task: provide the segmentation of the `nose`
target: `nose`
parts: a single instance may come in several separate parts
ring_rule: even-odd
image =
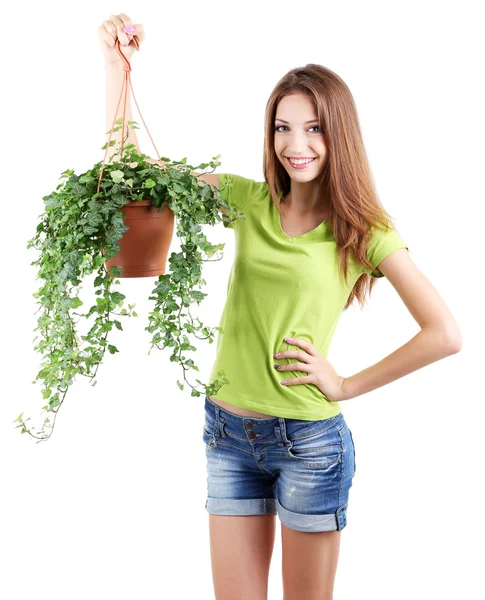
[[[291,133],[289,140],[288,147],[290,149],[286,154],[287,156],[298,157],[305,157],[307,154],[307,141],[306,137],[305,132],[296,131]]]

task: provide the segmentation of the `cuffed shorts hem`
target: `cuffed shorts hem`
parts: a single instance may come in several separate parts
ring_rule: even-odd
[[[278,499],[237,499],[207,498],[205,508],[208,513],[217,515],[240,516],[272,514],[278,514],[281,523],[290,529],[305,532],[318,532],[336,530],[341,530],[347,525],[347,504],[341,507],[334,513],[316,515],[295,513],[286,509],[279,503]]]
[[[220,515],[245,516],[249,515],[272,514],[277,514],[275,499],[235,499],[213,498],[207,498],[205,507],[208,513]]]
[[[347,505],[340,507],[335,513],[319,514],[302,514],[293,512],[285,509],[276,498],[278,516],[282,524],[291,529],[304,532],[318,532],[336,530],[342,530],[347,524],[346,514],[347,510]]]

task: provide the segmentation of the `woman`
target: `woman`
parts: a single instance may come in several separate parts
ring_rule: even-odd
[[[236,254],[229,281],[211,381],[223,370],[229,382],[205,400],[204,439],[208,466],[208,494],[206,508],[210,515],[211,557],[215,592],[218,600],[239,598],[266,599],[269,575],[277,513],[282,525],[284,600],[332,599],[342,529],[346,526],[349,492],[355,471],[355,451],[351,433],[338,403],[364,394],[460,350],[462,341],[456,322],[438,293],[411,260],[407,247],[377,198],[363,144],[357,113],[351,93],[339,76],[323,66],[311,64],[291,70],[278,82],[265,108],[264,183],[231,174],[200,174],[200,178],[219,189],[226,200],[245,214],[246,219],[225,224],[235,230]],[[387,277],[422,330],[410,341],[378,363],[348,378],[338,375],[325,357],[340,315],[356,298],[362,308],[378,277]],[[133,54],[132,36],[145,39],[142,25],[134,25],[126,14],[113,15],[98,29],[107,61],[107,120],[110,129],[122,78],[121,62],[113,46],[118,37],[128,59]],[[138,144],[133,131],[130,141]]]

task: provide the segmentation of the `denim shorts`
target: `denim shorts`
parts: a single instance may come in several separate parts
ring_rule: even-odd
[[[282,524],[291,529],[306,532],[341,530],[346,526],[349,492],[355,472],[355,450],[351,432],[341,412],[330,419],[311,421],[276,417],[268,418],[243,417],[224,410],[205,396],[205,420],[203,431],[207,463],[207,498],[205,506],[208,513],[219,515],[244,515],[277,514]]]

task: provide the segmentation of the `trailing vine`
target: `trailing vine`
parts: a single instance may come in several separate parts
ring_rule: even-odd
[[[155,304],[148,316],[149,325],[144,329],[152,334],[150,350],[172,348],[170,360],[181,364],[184,380],[192,389],[191,396],[212,395],[228,382],[222,370],[209,386],[196,379],[203,392],[188,381],[186,375],[190,369],[199,370],[192,359],[186,357],[186,353],[196,351],[188,336],[213,343],[215,331],[222,331],[221,327],[207,327],[190,313],[191,304],[200,304],[207,295],[200,289],[206,282],[202,278],[202,265],[226,244],[210,244],[201,227],[245,218],[244,214],[223,199],[220,190],[199,179],[202,173],[192,174],[193,169],[215,168],[221,164],[217,155],[210,162],[194,166],[187,164],[186,158],[176,162],[162,156],[164,167],[146,160],[148,155],[139,153],[134,144],[121,145],[105,165],[99,193],[97,189],[102,163],[98,162],[92,168],[77,176],[70,168],[61,173],[62,181],[51,194],[43,197],[45,209],[34,235],[28,242],[27,248],[39,250],[39,258],[30,264],[38,267],[38,276],[43,282],[34,296],[40,305],[41,314],[37,322],[35,341],[41,339],[33,348],[44,356],[41,367],[33,383],[42,381],[45,418],[41,429],[29,428],[23,412],[13,421],[21,431],[40,441],[50,439],[58,412],[77,375],[88,377],[94,387],[98,368],[107,352],[114,355],[119,349],[108,341],[108,334],[115,327],[122,331],[121,317],[137,317],[133,304],[124,305],[125,295],[116,289],[122,269],[116,266],[106,269],[105,262],[117,254],[120,247],[117,243],[128,229],[121,208],[127,203],[148,198],[160,213],[166,201],[174,214],[176,223],[176,234],[180,240],[180,252],[172,252],[168,260],[169,272],[158,277],[150,298]],[[94,284],[96,301],[85,314],[78,310],[84,305],[79,294],[83,280],[95,273]],[[79,335],[77,325],[81,319],[94,321],[86,335]],[[138,128],[134,120],[125,125],[127,140],[130,127]],[[113,130],[118,131],[121,127],[119,118]],[[184,391],[184,383],[176,380],[180,389]],[[223,206],[227,214],[219,211]]]

